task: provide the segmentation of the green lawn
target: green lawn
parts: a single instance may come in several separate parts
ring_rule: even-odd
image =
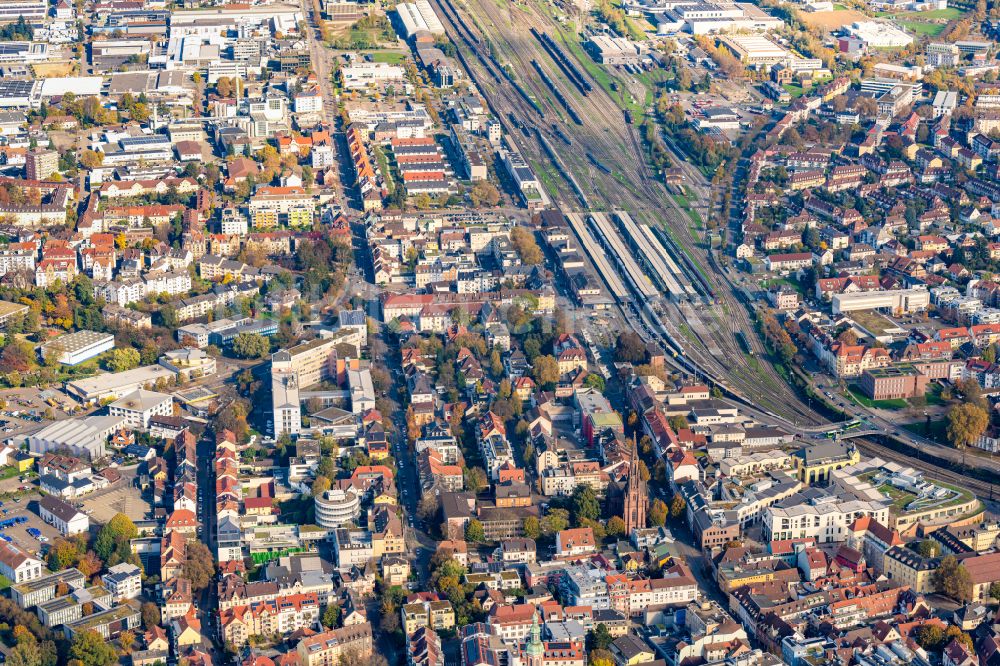
[[[939,19],[956,20],[962,18],[966,12],[958,8],[952,7],[943,9],[925,12],[921,12],[920,15],[932,19]]]
[[[792,97],[793,99],[799,97],[804,94],[805,91],[803,87],[793,84],[784,84],[783,87]]]
[[[314,508],[308,500],[300,497],[282,502],[279,505],[282,516],[295,523],[302,524],[312,524],[314,521]]]
[[[805,289],[798,281],[787,278],[775,278],[773,279],[767,280],[762,283],[762,287],[766,289],[776,285],[784,285],[793,289],[802,296],[805,296]]]
[[[691,221],[692,224],[688,226],[694,230],[701,230],[704,226],[703,221],[699,213],[691,207],[688,197],[684,194],[674,194],[673,197],[676,202],[685,212]]]
[[[930,422],[930,431],[928,435],[925,421],[916,422],[902,425],[903,427],[911,432],[922,436],[926,436],[935,441],[945,444],[947,444],[947,432],[946,434],[947,425],[944,419]]]
[[[946,26],[944,24],[928,23],[919,21],[901,20],[896,20],[896,23],[901,27],[919,36],[923,36],[934,37],[943,32]]]
[[[380,63],[385,63],[397,65],[402,64],[406,58],[406,54],[403,52],[389,51],[377,51],[370,54],[372,61]]]
[[[900,489],[896,488],[890,484],[884,484],[878,488],[878,491],[890,498],[892,501],[892,508],[897,513],[901,512],[916,496],[913,494]]]
[[[876,13],[877,17],[891,19],[902,28],[911,32],[918,36],[934,37],[942,33],[946,26],[944,22],[938,23],[934,21],[951,21],[961,18],[966,13],[956,8],[945,8],[947,9],[922,12],[906,12],[902,13],[880,12]]]
[[[626,26],[629,33],[629,37],[634,41],[644,41],[648,38],[645,32],[632,18],[626,18],[625,21]]]
[[[386,184],[387,191],[391,194],[395,188],[395,183],[391,173],[387,157],[385,154],[383,149],[377,144],[374,145],[374,153],[376,162],[381,172]]]
[[[874,335],[883,335],[887,329],[897,326],[894,323],[887,319],[875,310],[868,311],[863,310],[850,313],[858,324],[870,333]]]
[[[906,12],[895,14],[891,12],[877,12],[876,16],[884,18],[895,18],[921,20],[925,21],[942,19],[947,20],[956,20],[963,17],[966,13],[962,10],[954,7],[938,10],[918,12]]]
[[[863,394],[859,386],[851,384],[847,392],[850,397],[860,404],[870,409],[876,409],[897,410],[907,408],[907,402],[903,399],[881,400],[872,400]]]
[[[926,397],[928,406],[939,406],[945,404],[944,400],[941,398],[942,388],[940,384],[935,383],[931,385],[930,390],[926,393]]]
[[[557,27],[557,33],[559,40],[576,58],[591,77],[614,98],[616,96],[611,86],[612,80],[609,74],[584,51],[577,37],[574,25],[569,23],[569,33]]]

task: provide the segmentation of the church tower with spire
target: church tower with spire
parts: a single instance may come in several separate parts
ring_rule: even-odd
[[[641,529],[646,527],[646,518],[648,499],[646,483],[641,479],[635,434],[633,439],[627,484],[624,496],[624,513],[623,517],[627,535],[631,533],[633,529]]]
[[[544,645],[541,640],[540,627],[538,621],[537,611],[534,616],[529,639],[525,647],[525,666],[543,666],[544,660]]]

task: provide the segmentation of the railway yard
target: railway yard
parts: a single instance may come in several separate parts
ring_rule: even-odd
[[[715,384],[757,417],[780,422],[799,432],[828,427],[829,421],[804,402],[772,364],[760,359],[768,353],[758,333],[741,288],[689,225],[687,214],[654,176],[642,149],[636,127],[623,119],[612,93],[595,83],[549,33],[570,39],[541,3],[511,4],[504,10],[488,0],[434,0],[449,32],[459,48],[459,55],[512,140],[540,174],[554,202],[563,210],[570,228],[616,304],[615,314],[646,340],[662,346],[675,369]],[[939,478],[963,484],[985,500],[994,499],[993,483],[942,467],[938,446],[928,442],[911,456],[867,438],[858,438],[858,446],[868,454],[901,461]],[[704,206],[710,206],[714,193],[704,174],[692,165],[668,139],[664,139],[690,188]]]
[[[0,503],[0,664],[300,666],[653,666],[703,663],[707,666],[1000,666],[1000,13],[981,3],[852,4],[633,0],[402,0],[392,3],[304,0],[76,3],[0,0],[5,79],[0,86]]]
[[[753,355],[765,352],[745,306],[731,293],[736,286],[726,282],[688,226],[688,218],[651,171],[635,126],[622,120],[624,113],[610,91],[596,84],[565,42],[575,37],[551,16],[543,3],[513,3],[502,8],[487,0],[435,0],[433,4],[458,48],[458,55],[513,141],[540,176],[554,202],[565,211],[581,210],[572,228],[615,302],[622,321],[665,349],[677,369],[705,378],[737,398],[753,403],[791,423],[810,424],[821,421],[768,363],[758,363]],[[710,199],[710,187],[698,170],[686,169],[702,199]],[[749,351],[741,346],[740,340],[749,341]]]
[[[719,195],[703,172],[690,162],[668,136],[661,137],[684,178],[688,208],[682,208],[648,164],[637,125],[623,100],[625,76],[612,76],[613,85],[598,79],[577,45],[573,25],[553,16],[553,6],[539,0],[501,6],[487,0],[431,0],[457,50],[457,55],[505,131],[508,141],[534,169],[552,202],[562,211],[588,263],[614,301],[613,316],[645,340],[662,348],[672,369],[707,382],[740,403],[747,412],[801,434],[832,427],[828,419],[789,384],[789,379],[767,361],[768,351],[756,329],[754,309],[734,272],[722,265],[699,225],[691,225],[690,210],[709,215]],[[927,441],[920,457],[910,457],[875,441],[857,439],[864,450],[942,475],[936,445]],[[965,480],[979,496],[992,499],[992,483],[948,470],[949,480]]]

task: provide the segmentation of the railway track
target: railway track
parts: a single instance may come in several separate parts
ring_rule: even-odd
[[[509,138],[517,135],[516,130],[522,130],[525,139],[531,139],[532,135],[526,124],[516,118],[529,119],[531,126],[540,127],[547,116],[536,101],[529,101],[523,88],[516,88],[512,78],[507,74],[487,47],[486,40],[468,26],[473,22],[463,20],[453,0],[432,0],[435,9],[442,18],[448,32],[456,44],[459,58],[463,65],[480,89],[493,116],[499,120]],[[526,158],[544,159],[545,150],[540,140],[536,145],[522,141],[520,147]],[[576,198],[576,193],[570,189],[566,187],[550,193],[554,199],[565,198]],[[465,56],[467,50],[473,57]]]
[[[640,322],[637,329],[644,338],[661,345],[667,353],[668,363],[677,370],[690,373],[692,366],[699,366],[716,375],[729,378],[729,387],[755,404],[764,405],[774,413],[790,415],[801,425],[825,423],[824,419],[806,406],[769,363],[751,363],[736,339],[739,334],[758,357],[767,351],[756,333],[747,308],[733,295],[737,286],[722,272],[710,252],[707,259],[715,274],[702,272],[692,257],[701,256],[702,252],[686,229],[686,214],[649,174],[645,166],[645,154],[633,131],[626,127],[625,142],[633,150],[615,151],[605,142],[595,141],[578,133],[574,134],[575,143],[585,146],[582,150],[593,151],[602,164],[622,165],[622,158],[636,157],[627,173],[637,176],[638,191],[619,192],[632,213],[656,224],[669,223],[661,202],[668,201],[667,209],[675,219],[682,221],[679,239],[670,234],[668,245],[696,278],[694,283],[714,294],[721,302],[725,316],[720,319],[714,313],[710,315],[719,328],[706,339],[696,334],[700,345],[685,346],[685,352],[691,359],[673,359],[671,354],[678,345],[643,332],[642,327],[653,323],[634,301],[617,298],[624,288],[617,276],[605,278],[606,267],[597,271],[609,285],[617,285],[612,291],[618,301],[616,310],[626,322]],[[901,452],[869,440],[859,440],[859,446],[869,454],[904,462],[937,478],[967,487],[983,499],[993,499],[995,491],[993,483],[952,471],[928,456]],[[588,126],[598,117],[597,123],[612,121],[604,107],[589,97],[580,102]],[[593,191],[604,199],[600,186],[617,189],[611,168],[595,174]],[[721,360],[706,351],[713,345],[723,353]],[[761,385],[762,377],[769,384],[766,388]],[[558,134],[567,145],[574,145]],[[694,177],[703,178],[698,171]],[[538,58],[526,53],[527,58]]]
[[[463,16],[453,0],[434,0],[450,34],[460,42],[459,55],[510,136],[527,125],[534,125],[536,135],[523,147],[526,157],[555,162],[564,181],[555,184],[554,201],[580,200],[585,209],[597,203],[604,210],[620,208],[629,212],[638,224],[648,224],[654,228],[670,223],[669,216],[685,222],[686,216],[652,174],[635,127],[623,122],[620,108],[604,89],[590,83],[589,74],[581,64],[570,60],[577,77],[593,92],[581,95],[580,83],[567,76],[560,59],[536,38],[509,45],[499,30],[476,34],[471,25],[482,31],[476,22]],[[707,372],[702,373],[748,398],[761,398],[774,413],[809,422],[809,413],[796,407],[797,397],[766,363],[750,364],[736,340],[735,332],[753,328],[745,314],[739,320],[741,326],[724,326],[709,312],[704,328],[684,350]],[[512,34],[523,35],[550,22],[547,17],[510,6],[505,12],[488,0],[469,0],[479,19],[493,27],[506,27]],[[690,241],[683,249],[670,234],[665,246],[703,298],[710,300],[719,289],[708,281],[687,253],[700,254]],[[572,129],[573,143],[565,142],[566,132],[553,132],[545,122],[566,109],[550,98],[559,85],[568,85],[580,124]],[[565,144],[554,158],[549,135]],[[726,308],[739,314],[739,305],[728,301]],[[521,118],[517,127],[507,117],[508,112]],[[778,393],[768,401],[761,390],[765,385],[768,393]],[[575,55],[563,47],[559,47],[567,60]],[[636,314],[622,311],[627,320],[635,320]],[[721,350],[723,358],[717,358],[710,350]],[[506,70],[520,74],[515,82]],[[563,100],[568,104],[571,95],[565,93]]]
[[[867,439],[860,438],[853,440],[860,450],[869,455],[878,456],[884,459],[900,461],[916,469],[923,471],[931,477],[944,481],[953,483],[970,490],[982,499],[992,500],[996,499],[998,489],[994,484],[987,481],[952,471],[934,460],[928,460],[918,452],[910,455],[905,455],[893,449]]]

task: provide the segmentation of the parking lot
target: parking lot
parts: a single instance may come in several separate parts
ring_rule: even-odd
[[[60,391],[31,388],[0,390],[0,441],[39,430],[47,424],[49,418],[58,419],[66,418],[68,414],[76,409],[74,401]]]
[[[38,540],[28,534],[28,528],[38,529],[44,537],[51,541],[61,536],[57,529],[45,523],[38,514],[39,508],[38,503],[39,495],[33,494],[23,498],[19,502],[13,501],[5,501],[0,509],[0,519],[22,516],[26,517],[27,521],[0,531],[0,535],[10,539],[13,544],[26,551],[35,554],[39,553],[43,544]]]
[[[142,498],[141,490],[131,483],[132,477],[126,477],[107,490],[103,491],[77,499],[75,503],[82,504],[82,510],[89,515],[92,523],[106,523],[118,513],[123,513],[134,521],[145,519],[151,508],[148,502]]]

